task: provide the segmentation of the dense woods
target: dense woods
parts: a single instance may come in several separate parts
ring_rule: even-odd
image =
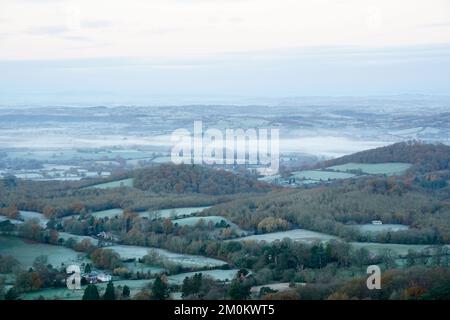
[[[267,191],[273,188],[266,183],[257,181],[254,177],[240,176],[224,170],[217,170],[197,165],[187,165],[183,164],[179,165],[164,164],[162,165],[140,170],[134,174],[134,187],[144,190],[149,190],[156,193],[177,193],[181,194],[192,193],[198,193],[214,195],[227,195],[241,193]]]

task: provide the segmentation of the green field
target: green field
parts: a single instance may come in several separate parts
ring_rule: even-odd
[[[242,241],[258,241],[273,242],[279,240],[283,240],[284,238],[288,238],[294,241],[299,241],[311,243],[317,241],[328,241],[332,239],[337,239],[337,237],[330,235],[313,231],[302,229],[297,229],[293,230],[270,233],[255,235],[248,236],[236,239]]]
[[[124,179],[110,182],[102,183],[90,186],[83,188],[84,189],[109,189],[123,187],[133,187],[133,178],[127,178],[129,179]]]
[[[172,161],[170,156],[159,156],[161,157],[157,157],[152,160],[153,163],[168,163]]]
[[[243,236],[248,234],[246,231],[240,228],[235,224],[227,219],[221,216],[200,216],[196,217],[190,217],[179,219],[172,220],[173,224],[175,224],[179,226],[193,226],[197,225],[201,220],[205,226],[208,226],[211,222],[214,227],[222,222],[223,222],[238,233],[238,234]]]
[[[92,216],[98,219],[103,218],[113,218],[117,216],[121,216],[123,213],[123,209],[117,208],[113,209],[98,211],[91,213]]]
[[[42,213],[30,211],[20,211],[20,216],[23,220],[27,221],[28,220],[33,220],[33,219],[37,220],[42,227],[46,228],[49,219],[45,217]]]
[[[171,284],[181,285],[186,277],[191,277],[197,273],[201,273],[203,277],[204,276],[208,276],[214,279],[219,281],[223,281],[227,282],[232,280],[236,275],[239,270],[238,269],[234,269],[222,270],[217,269],[215,270],[209,270],[193,272],[183,273],[175,275],[169,276],[168,279]]]
[[[124,265],[130,272],[134,272],[134,273],[138,272],[142,273],[146,273],[150,272],[151,274],[155,274],[162,273],[166,270],[164,268],[156,266],[149,266],[144,264],[137,261],[132,261],[134,262],[125,262]]]
[[[173,219],[179,217],[183,217],[191,215],[202,211],[210,207],[207,206],[203,207],[191,207],[175,208],[159,210],[138,212],[139,217],[144,217],[152,219],[161,218],[168,218]],[[123,214],[123,209],[117,208],[105,210],[93,212],[92,211],[91,215],[96,218],[106,218],[104,217],[113,218],[119,216]],[[68,216],[63,219],[69,219],[73,216]]]
[[[56,299],[61,300],[81,300],[86,286],[83,286],[81,290],[70,290],[65,287],[57,288],[45,289],[33,292],[25,293],[20,297],[24,300],[34,300],[40,297],[44,297],[46,299],[52,300]],[[120,280],[118,281],[113,281],[115,288],[121,287],[123,288],[126,284],[130,289],[131,295],[135,295],[137,293],[142,289],[150,285],[154,280]],[[107,283],[98,283],[96,285],[98,289],[100,295],[103,295],[106,289]]]
[[[346,179],[354,177],[356,175],[344,172],[338,172],[318,170],[305,170],[303,171],[298,171],[292,172],[291,178],[292,177],[298,179],[320,181],[326,181],[340,179]]]
[[[61,246],[51,245],[27,241],[17,237],[7,236],[0,236],[0,255],[10,255],[17,259],[23,267],[27,268],[32,266],[34,261],[38,256],[45,255],[48,257],[48,263],[53,265],[55,267],[60,267],[63,262],[66,265],[73,263],[79,264],[88,261],[84,254],[78,253],[71,249]]]
[[[266,287],[271,288],[269,289],[275,290],[281,292],[285,291],[292,290],[291,283],[287,282],[283,282],[285,283],[274,283],[256,286],[253,286],[251,289],[251,293],[254,295],[259,295],[261,288]],[[294,284],[297,286],[302,286],[306,284],[304,283],[298,283],[298,282]]]
[[[163,249],[135,246],[117,245],[106,247],[113,250],[118,253],[123,260],[135,259],[137,260],[147,255],[151,251],[155,252],[164,260],[174,264],[178,264],[185,267],[200,268],[209,268],[222,266],[228,264],[224,261],[201,256],[197,256],[185,254],[180,254],[171,252]]]
[[[349,226],[361,232],[373,232],[377,233],[381,232],[390,231],[394,232],[396,231],[407,230],[410,228],[406,225],[398,224],[384,224],[380,225],[370,224],[363,224],[361,225],[353,225]]]
[[[272,183],[282,178],[281,177],[279,174],[275,174],[277,175],[270,175],[259,178],[257,179],[260,181],[266,182],[268,183]]]
[[[139,216],[148,218],[152,219],[161,218],[173,218],[187,216],[200,212],[208,208],[210,208],[209,206],[205,206],[203,207],[192,207],[174,208],[158,210],[141,212],[140,211]]]
[[[76,242],[80,242],[85,239],[90,240],[93,245],[97,245],[98,244],[98,240],[92,237],[88,236],[77,235],[69,233],[63,232],[59,232],[59,239],[62,239],[66,241],[71,238],[75,240]]]
[[[32,292],[28,292],[21,295],[21,300],[35,300],[41,297],[47,300],[81,300],[84,292],[85,287],[82,288],[82,290],[70,290],[65,287],[59,288],[52,288],[40,290]]]
[[[406,163],[393,162],[391,163],[379,163],[375,164],[359,163],[349,163],[341,165],[333,166],[326,169],[335,170],[341,172],[345,172],[355,170],[360,170],[364,173],[368,174],[399,175],[404,173],[408,169],[413,165]]]
[[[34,300],[42,297],[49,300],[81,300],[86,286],[82,286],[81,290],[70,290],[65,287],[45,289],[33,292],[29,292],[21,295],[21,299],[26,300]],[[201,273],[205,276],[209,276],[216,280],[223,281],[231,281],[235,276],[238,270],[239,269],[231,269],[229,270],[210,270],[177,274],[168,277],[169,284],[177,285],[181,285],[185,277],[190,277],[197,273]],[[123,280],[113,281],[115,288],[123,288],[125,285],[129,287],[131,292],[131,296],[135,295],[141,290],[149,287],[153,283],[153,279],[146,279],[142,280]],[[96,283],[100,296],[104,294],[107,284],[105,283]]]
[[[366,248],[370,252],[377,255],[381,254],[387,250],[391,250],[395,255],[400,256],[405,256],[410,249],[417,252],[421,252],[431,247],[428,245],[418,245],[398,244],[382,243],[360,242],[351,242],[350,244],[357,249],[362,248]]]
[[[0,215],[0,222],[3,222],[8,220],[13,224],[19,224],[23,223],[23,221],[14,219],[11,219],[5,216]]]
[[[198,217],[189,217],[180,219],[176,219],[172,221],[174,225],[175,224],[182,226],[186,225],[190,226],[194,226],[195,225],[201,221],[206,225],[208,225],[210,221],[211,222],[215,225],[216,224],[223,222],[222,221],[231,226],[237,228],[237,226],[236,225],[225,218],[221,216],[200,216]]]

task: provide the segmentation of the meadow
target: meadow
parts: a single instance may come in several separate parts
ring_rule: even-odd
[[[202,273],[202,276],[207,276],[219,281],[228,282],[232,280],[236,275],[239,270],[237,269],[230,269],[224,270],[216,269],[214,270],[208,270],[192,272],[182,273],[174,275],[169,276],[168,279],[171,284],[181,285],[186,277],[191,277],[198,273]]]
[[[390,176],[391,175],[400,175],[404,173],[408,169],[413,165],[407,163],[394,162],[390,163],[378,163],[374,164],[364,163],[348,163],[341,165],[332,166],[326,169],[333,170],[341,172],[353,171],[362,171],[363,173],[375,175],[381,174]]]
[[[354,177],[355,175],[350,173],[342,172],[329,171],[317,170],[306,170],[302,171],[293,171],[291,177],[298,179],[318,181],[326,181],[340,179],[346,179]]]
[[[124,187],[133,187],[133,178],[129,178],[125,179],[119,180],[109,182],[92,185],[84,188],[82,189],[108,189]]]
[[[173,218],[189,216],[202,211],[208,208],[210,208],[209,206],[206,206],[202,207],[191,207],[173,208],[158,210],[147,211],[141,212],[140,211],[139,216],[153,219],[154,218]]]
[[[35,259],[40,256],[45,255],[48,259],[48,263],[55,267],[59,267],[63,264],[66,266],[71,263],[81,264],[81,263],[89,261],[85,256],[85,254],[78,253],[71,249],[62,246],[52,245],[34,242],[11,236],[0,236],[0,255],[10,255],[17,259],[23,267],[27,268],[32,266]]]
[[[227,265],[227,262],[216,259],[199,256],[185,254],[175,253],[163,249],[146,247],[135,246],[117,245],[105,247],[114,251],[124,260],[140,259],[152,252],[156,253],[163,262],[167,261],[167,262],[180,265],[184,267],[191,268],[210,268],[222,266]]]
[[[299,241],[311,243],[317,241],[328,241],[332,239],[337,239],[337,237],[330,235],[313,231],[302,229],[295,229],[293,230],[285,231],[254,235],[239,238],[236,240],[243,241],[262,241],[269,242],[280,241],[284,239],[284,238],[288,238],[294,241]]]
[[[38,220],[40,225],[44,228],[46,228],[47,222],[48,224],[49,219],[45,217],[42,213],[30,211],[20,211],[20,216],[24,221],[31,220],[35,219]]]
[[[91,214],[94,218],[98,219],[105,218],[113,218],[117,216],[121,216],[123,213],[123,209],[117,208],[113,209],[111,209],[93,212]]]
[[[361,232],[374,232],[376,233],[389,231],[394,232],[403,230],[407,230],[410,228],[406,225],[398,224],[383,224],[379,225],[373,224],[364,224],[360,225],[353,225],[349,226]]]

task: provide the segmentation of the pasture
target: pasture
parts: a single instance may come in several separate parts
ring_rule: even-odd
[[[55,267],[59,267],[63,264],[67,266],[68,264],[73,263],[79,264],[88,261],[84,254],[78,253],[71,249],[61,246],[39,243],[25,240],[17,237],[7,236],[0,236],[0,255],[9,255],[14,257],[21,263],[22,267],[27,268],[32,266],[35,259],[40,256],[43,255],[47,256],[49,265],[50,263]]]
[[[292,173],[291,177],[294,178],[301,180],[327,181],[339,179],[346,179],[354,177],[355,175],[350,173],[342,172],[329,171],[317,170],[305,170],[301,171],[297,171],[293,172]]]
[[[126,260],[130,260],[134,259],[137,260],[142,258],[150,252],[156,253],[163,262],[167,261],[167,262],[180,265],[184,267],[191,268],[209,268],[222,266],[227,264],[227,262],[216,259],[199,256],[184,254],[174,253],[163,249],[146,247],[135,246],[117,245],[105,247],[114,251],[120,255],[121,259]]]
[[[109,182],[92,185],[84,188],[82,189],[108,189],[124,187],[133,187],[133,178],[129,178],[125,179],[119,180]]]
[[[359,170],[366,174],[377,175],[381,174],[390,176],[391,175],[400,175],[404,173],[408,169],[413,165],[407,163],[393,162],[391,163],[378,163],[374,164],[364,163],[349,163],[341,165],[333,166],[326,169],[342,172],[345,172],[354,170],[357,171]]]
[[[295,229],[293,230],[285,231],[254,235],[243,237],[235,239],[241,241],[264,241],[269,243],[271,242],[284,240],[282,239],[287,238],[293,241],[299,241],[303,242],[312,243],[316,241],[328,241],[334,239],[338,239],[337,237],[330,235],[313,231],[302,229]]]

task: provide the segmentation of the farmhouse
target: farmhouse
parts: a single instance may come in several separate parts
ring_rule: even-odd
[[[91,273],[86,274],[82,275],[83,277],[88,283],[93,284],[98,282],[102,283],[103,282],[108,282],[112,280],[112,276],[104,273],[91,272]]]
[[[113,234],[110,232],[105,232],[103,231],[99,233],[98,232],[97,237],[104,240],[114,241],[118,241],[118,237],[117,237]]]

